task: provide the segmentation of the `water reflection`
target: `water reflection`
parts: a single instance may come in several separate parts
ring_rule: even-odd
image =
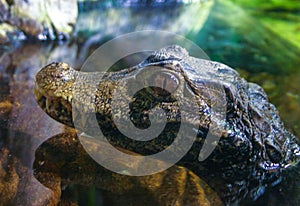
[[[167,205],[171,203],[173,205],[222,205],[221,201],[215,192],[202,180],[192,172],[185,168],[178,166],[174,166],[167,170],[150,176],[138,177],[116,174],[102,167],[90,158],[83,148],[75,132],[64,133],[54,136],[43,143],[36,151],[36,159],[34,164],[35,174],[39,181],[52,190],[59,193],[60,189],[60,185],[55,183],[59,182],[63,185],[72,185],[76,184],[90,186],[92,185],[112,193],[107,197],[119,197],[111,199],[115,205],[129,205],[133,204],[158,205]],[[90,140],[90,148],[98,152],[103,152],[98,149],[102,146]],[[139,167],[139,161],[128,163],[118,162],[121,164],[126,164],[126,167]],[[158,164],[165,164],[163,161]],[[115,159],[111,161],[119,161]]]

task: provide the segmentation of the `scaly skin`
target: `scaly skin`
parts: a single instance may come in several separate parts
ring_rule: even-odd
[[[300,150],[297,138],[285,129],[274,106],[269,103],[266,95],[262,88],[255,84],[246,82],[237,72],[225,65],[215,62],[193,58],[183,48],[176,46],[171,46],[155,52],[139,65],[113,73],[86,73],[76,71],[65,63],[53,63],[44,67],[36,76],[36,84],[35,93],[39,104],[44,111],[57,121],[72,127],[76,124],[76,129],[82,130],[88,133],[94,130],[90,126],[92,114],[96,113],[97,120],[105,136],[113,145],[146,155],[155,153],[162,150],[175,139],[183,115],[187,116],[186,122],[194,129],[198,131],[196,140],[188,153],[178,164],[185,165],[203,176],[205,170],[221,176],[227,182],[247,178],[251,181],[258,182],[257,187],[264,186],[264,182],[276,181],[281,170],[299,162]],[[135,126],[141,128],[146,128],[150,126],[148,115],[150,110],[155,106],[165,110],[167,124],[164,131],[159,137],[147,142],[131,140],[120,133],[117,128],[113,118],[120,118],[126,121],[132,121]],[[170,95],[159,88],[147,88],[138,93],[130,104],[130,117],[127,117],[126,100],[130,100],[129,89],[132,85],[123,84],[124,80],[138,79],[138,75],[142,75],[142,80],[158,82],[165,89],[174,92]],[[198,161],[199,153],[209,129],[212,135],[221,134],[221,138],[212,154],[203,162]],[[113,96],[115,91],[119,91],[121,95],[116,98],[118,105],[117,109],[112,113]],[[197,117],[189,115],[190,111],[196,110],[192,103],[186,99],[195,101],[197,105]],[[225,108],[224,119],[221,110],[214,110],[214,108]],[[163,72],[155,72],[158,67],[163,68]],[[268,174],[262,177],[260,173]],[[156,120],[161,120],[160,115]],[[178,102],[182,102],[180,106]]]

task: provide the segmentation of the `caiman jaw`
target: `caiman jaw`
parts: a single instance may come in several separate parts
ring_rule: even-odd
[[[34,88],[34,93],[36,97],[36,100],[39,106],[50,116],[54,119],[58,121],[71,127],[73,127],[72,118],[72,106],[69,102],[62,98],[56,98],[44,95],[42,92],[40,92],[38,88]]]

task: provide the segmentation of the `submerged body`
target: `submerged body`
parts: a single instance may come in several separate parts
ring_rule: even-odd
[[[98,123],[109,141],[114,145],[145,155],[156,153],[166,148],[176,137],[183,115],[187,114],[186,120],[197,133],[197,137],[189,152],[180,160],[179,164],[186,166],[215,185],[219,185],[218,181],[224,181],[224,188],[217,189],[228,203],[246,194],[239,194],[242,188],[248,188],[246,193],[255,199],[258,195],[257,189],[263,187],[268,183],[280,181],[280,171],[298,162],[300,157],[300,148],[297,138],[285,129],[274,106],[268,102],[267,96],[261,87],[255,84],[246,82],[236,71],[223,64],[206,60],[197,59],[189,56],[185,49],[177,46],[171,46],[155,52],[139,65],[113,73],[84,73],[76,71],[64,63],[53,63],[45,67],[37,74],[35,93],[39,104],[50,116],[66,125],[74,127],[74,123],[79,119],[81,123],[76,125],[76,128],[88,132],[90,119],[83,114],[95,112]],[[147,142],[134,140],[125,137],[120,132],[114,121],[116,115],[124,120],[132,122],[137,128],[144,129],[151,125],[149,118],[150,109],[158,107],[164,110],[167,123],[162,134],[156,138]],[[132,98],[128,92],[132,84],[121,84],[124,79],[136,79],[141,75],[143,80],[154,82],[162,88],[152,87],[142,90]],[[205,143],[205,139],[210,132],[214,136],[220,136],[219,141],[210,142],[210,144],[216,144],[214,150],[205,161],[199,161],[199,152]],[[190,101],[184,101],[191,97],[197,104],[197,118],[188,115],[195,108]],[[117,98],[119,106],[113,110],[114,94],[117,89],[121,95]],[[129,101],[131,111],[128,112],[125,99]],[[150,72],[158,68],[163,68],[156,72]],[[158,116],[158,123],[162,118]],[[180,99],[181,105],[177,104]],[[232,194],[228,194],[230,189]]]

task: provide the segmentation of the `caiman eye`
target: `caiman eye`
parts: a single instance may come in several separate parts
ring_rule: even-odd
[[[179,85],[179,81],[176,75],[168,72],[161,72],[156,74],[155,74],[152,79],[153,79],[154,82],[153,82],[155,86],[160,88],[164,90],[166,91],[164,92],[172,93],[176,90]]]

